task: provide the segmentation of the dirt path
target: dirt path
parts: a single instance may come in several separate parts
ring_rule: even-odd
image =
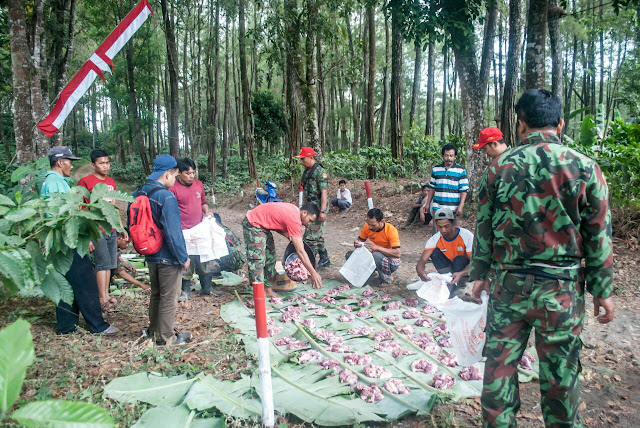
[[[220,379],[235,379],[255,363],[246,359],[242,346],[219,316],[220,306],[235,298],[232,288],[220,297],[195,298],[179,307],[176,329],[193,331],[195,342],[186,349],[165,350],[146,346],[139,338],[141,329],[147,326],[148,296],[143,294],[135,297],[120,296],[116,312],[107,315],[107,320],[119,326],[124,331],[118,338],[104,338],[80,332],[69,336],[55,336],[55,317],[53,305],[40,299],[22,299],[13,296],[0,299],[0,326],[4,326],[21,316],[31,322],[36,350],[36,363],[30,367],[20,398],[21,402],[47,398],[90,399],[109,409],[120,426],[131,426],[139,417],[145,406],[122,406],[101,399],[103,387],[113,378],[142,371],[155,371],[171,375],[186,373],[190,375],[205,371]],[[581,413],[587,427],[640,426],[640,363],[637,357],[640,351],[640,286],[640,253],[623,245],[616,245],[616,319],[605,327],[595,322],[590,301],[585,322],[582,378]],[[324,278],[341,279],[337,272],[364,222],[367,206],[361,182],[349,183],[354,199],[354,207],[346,214],[330,213],[324,235],[333,266],[320,271]],[[405,418],[387,426],[408,427],[447,426],[479,426],[480,405],[478,398],[455,403],[437,404],[432,415]],[[405,285],[416,280],[415,266],[431,230],[423,228],[400,230],[402,249],[402,264],[388,292],[408,297]],[[418,195],[404,190],[405,182],[374,181],[372,185],[376,204],[391,216],[387,220],[398,227],[404,223],[408,211],[406,207]],[[214,207],[225,223],[241,236],[241,222],[252,200],[252,189],[246,187],[244,195],[226,199],[224,206]],[[520,427],[542,427],[537,383],[528,383],[521,387],[522,406],[518,419]],[[297,202],[296,194],[283,185],[279,195],[292,202]],[[78,179],[90,172],[90,165],[81,165],[73,174]],[[281,256],[287,241],[276,234],[276,246]],[[473,231],[472,214],[460,224]]]

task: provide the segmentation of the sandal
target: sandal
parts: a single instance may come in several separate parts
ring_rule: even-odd
[[[101,332],[101,334],[109,336],[113,336],[118,334],[119,332],[120,334],[120,329],[117,327],[113,325],[110,325],[108,328]]]

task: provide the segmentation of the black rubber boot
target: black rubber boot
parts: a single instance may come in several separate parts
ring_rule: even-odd
[[[212,284],[212,282],[213,274],[209,274],[205,276],[204,276],[200,279],[201,289],[200,294],[201,296],[212,295],[222,295],[223,293],[222,291],[214,290]]]
[[[326,249],[322,250],[318,251],[319,260],[316,266],[317,268],[321,268],[325,267],[330,266],[330,262],[327,251]]]
[[[185,302],[189,300],[191,292],[191,284],[190,280],[187,280],[183,279],[182,282],[182,291],[180,296],[178,299],[179,302]]]

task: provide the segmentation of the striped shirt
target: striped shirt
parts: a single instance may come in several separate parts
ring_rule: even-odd
[[[429,188],[435,189],[432,205],[433,211],[442,207],[447,207],[455,210],[459,204],[461,199],[461,193],[469,191],[469,184],[466,170],[460,165],[455,163],[448,169],[445,168],[444,163],[433,167],[429,184]]]

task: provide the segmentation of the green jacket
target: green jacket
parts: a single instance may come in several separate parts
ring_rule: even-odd
[[[70,191],[70,187],[66,179],[62,175],[55,171],[51,170],[46,172],[44,181],[41,188],[40,193],[43,197],[51,193],[66,193]]]
[[[304,191],[304,196],[307,202],[313,202],[319,205],[321,197],[321,191],[328,189],[329,180],[328,178],[328,174],[320,163],[316,162],[312,167],[304,171],[301,181]]]
[[[548,276],[577,280],[582,259],[585,260],[584,275],[588,291],[595,297],[607,298],[612,293],[613,259],[610,212],[607,183],[597,163],[591,159],[561,144],[555,133],[547,132],[530,133],[520,145],[509,150],[491,163],[484,175],[479,190],[479,207],[472,260],[469,274],[473,280],[486,280],[491,270],[518,270]]]

